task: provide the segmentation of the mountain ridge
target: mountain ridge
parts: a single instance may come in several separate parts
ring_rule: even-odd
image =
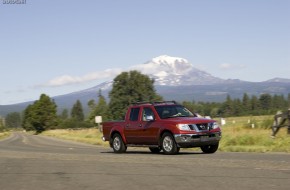
[[[238,79],[222,79],[214,76],[204,71],[197,69],[187,60],[182,58],[163,55],[152,59],[142,64],[132,67],[131,70],[138,70],[147,75],[155,80],[155,88],[157,92],[167,100],[186,101],[200,101],[211,102],[215,101],[220,102],[225,100],[227,95],[229,95],[233,98],[242,98],[243,94],[254,95],[258,96],[263,93],[276,94],[282,94],[286,96],[290,91],[290,79],[280,78],[275,78],[260,82],[243,81]],[[108,99],[109,92],[112,87],[113,81],[111,80],[99,84],[90,88],[57,96],[52,97],[58,106],[58,110],[67,109],[71,109],[72,105],[79,99],[82,103],[84,109],[87,109],[87,102],[92,99],[97,100],[99,90],[101,90],[103,95]],[[8,113],[16,111],[19,112],[24,110],[26,106],[33,103],[33,101],[9,105],[0,105],[0,115],[5,115]]]
[[[165,100],[175,100],[180,102],[185,101],[191,101],[216,102],[220,102],[224,101],[229,94],[233,99],[237,98],[241,99],[244,93],[246,93],[250,96],[254,95],[258,96],[264,93],[267,93],[273,95],[277,94],[287,96],[290,91],[290,83],[282,82],[269,82],[266,81],[262,82],[236,82],[223,84],[191,85],[170,86],[162,85],[155,85],[156,92],[165,98]],[[102,83],[93,87],[79,91],[57,96],[52,97],[58,106],[58,110],[60,111],[64,109],[71,109],[76,100],[81,100],[84,110],[88,110],[87,103],[90,99],[98,100],[97,95],[100,89],[102,93],[108,100],[108,95],[111,88],[108,88],[108,84],[113,83],[112,82]],[[33,103],[35,101],[30,101],[21,103],[9,105],[0,105],[0,115],[4,116],[11,112],[20,112],[24,110],[28,105]]]

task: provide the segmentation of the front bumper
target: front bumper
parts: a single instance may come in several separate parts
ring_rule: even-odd
[[[184,148],[193,147],[198,147],[202,146],[213,145],[218,144],[221,138],[221,132],[214,132],[214,133],[196,134],[175,134],[174,137],[178,147]]]

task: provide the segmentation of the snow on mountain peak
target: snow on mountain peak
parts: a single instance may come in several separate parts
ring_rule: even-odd
[[[152,68],[156,68],[157,71],[162,71],[162,76],[163,75],[166,74],[163,72],[166,72],[168,74],[172,74],[181,75],[186,73],[193,68],[192,64],[187,61],[186,59],[177,57],[173,57],[166,55],[162,55],[152,59],[146,63],[147,66]],[[159,72],[154,72],[160,74]]]
[[[146,74],[155,79],[155,83],[159,85],[180,85],[201,84],[209,84],[221,82],[221,79],[212,76],[206,72],[205,72],[193,67],[193,65],[187,60],[183,58],[176,57],[172,57],[167,55],[162,55],[152,59],[144,64],[136,65],[130,68],[133,70],[138,70],[145,74]]]
[[[167,64],[172,66],[173,65],[177,62],[184,63],[189,63],[188,60],[187,60],[183,58],[176,57],[172,57],[167,55],[163,55],[156,57],[151,60],[151,62],[153,62],[157,64]]]

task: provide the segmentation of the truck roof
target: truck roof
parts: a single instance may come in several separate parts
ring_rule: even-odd
[[[159,105],[180,105],[175,101],[157,101],[153,102],[136,102],[132,104],[133,106],[140,105],[154,105],[152,106]]]

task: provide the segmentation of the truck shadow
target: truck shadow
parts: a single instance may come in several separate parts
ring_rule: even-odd
[[[132,150],[131,152],[130,150],[123,153],[117,155],[129,155],[133,154],[148,155],[156,155],[165,156],[169,156],[169,155],[167,155],[163,154],[162,152],[158,153],[153,153],[149,151],[136,151]],[[171,155],[170,156],[186,155],[204,155],[204,153],[202,152],[190,152],[186,151],[184,152],[179,152],[179,153],[175,155]],[[102,152],[99,153],[106,154],[118,154],[111,151],[104,151]]]

